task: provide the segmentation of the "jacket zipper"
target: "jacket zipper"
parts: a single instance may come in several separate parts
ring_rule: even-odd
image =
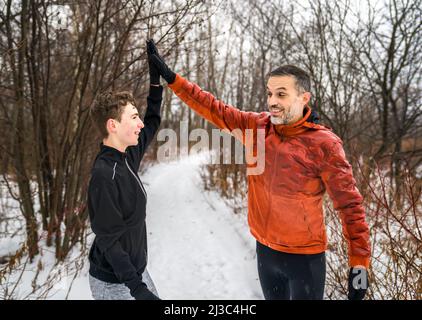
[[[264,234],[267,235],[268,226],[271,214],[272,208],[272,192],[271,192],[274,179],[274,176],[276,175],[272,175],[270,181],[268,193],[269,195],[269,208],[266,222]],[[273,163],[273,164],[275,168],[277,167],[278,149],[276,145],[274,158]],[[281,143],[283,143],[283,140],[281,136]],[[268,241],[268,239],[264,239],[267,241]]]
[[[147,199],[147,195],[145,190],[140,180],[137,176],[132,170],[128,164],[127,160],[125,157],[125,162],[127,167],[132,174],[134,176],[140,187],[145,196],[146,200]]]

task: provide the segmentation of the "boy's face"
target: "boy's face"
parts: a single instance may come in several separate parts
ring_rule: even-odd
[[[109,119],[113,122],[111,125],[111,132],[115,134],[120,144],[125,147],[136,145],[138,144],[138,138],[142,128],[144,127],[144,124],[140,118],[136,107],[129,102],[124,108],[121,117],[121,121],[119,122],[113,119]]]

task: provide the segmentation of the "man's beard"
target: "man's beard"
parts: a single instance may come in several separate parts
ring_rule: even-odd
[[[282,118],[273,116],[272,115],[270,119],[272,124],[277,125],[283,125],[287,124],[285,123],[285,119],[284,117]]]
[[[289,124],[289,123],[292,118],[290,114],[288,113],[281,117],[279,117],[271,116],[270,119],[271,123],[275,125],[285,125]]]

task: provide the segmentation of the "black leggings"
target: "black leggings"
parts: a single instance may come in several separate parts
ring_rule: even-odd
[[[266,300],[322,300],[324,292],[326,267],[325,262],[325,252],[317,254],[293,254],[277,251],[263,245],[257,241],[257,258],[259,278],[264,295]]]

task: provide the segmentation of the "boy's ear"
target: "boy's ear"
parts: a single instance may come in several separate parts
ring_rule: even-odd
[[[116,120],[111,118],[107,120],[106,124],[106,128],[109,134],[112,133],[116,132],[116,128],[117,128],[116,124]]]

